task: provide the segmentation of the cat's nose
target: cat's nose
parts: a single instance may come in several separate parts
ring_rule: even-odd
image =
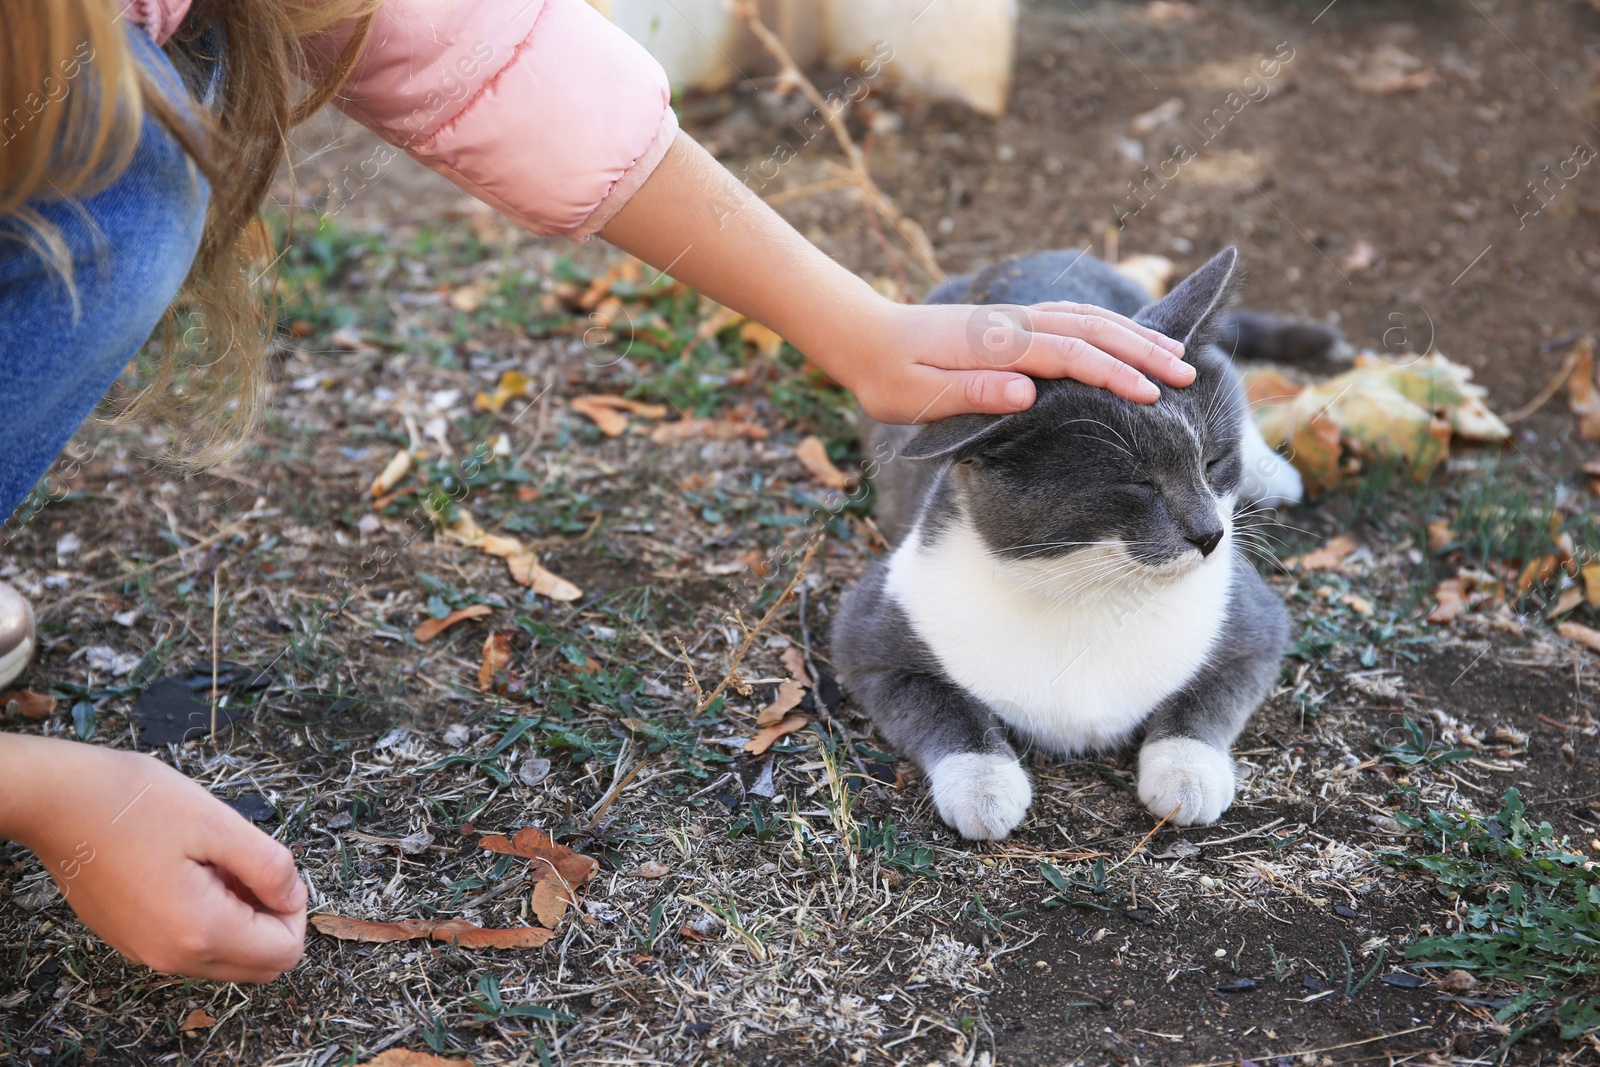
[[[1224,536],[1224,531],[1219,528],[1215,530],[1186,535],[1186,539],[1200,551],[1203,557],[1208,557],[1220,543]]]

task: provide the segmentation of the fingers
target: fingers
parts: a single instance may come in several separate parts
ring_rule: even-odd
[[[1030,343],[1015,369],[1040,377],[1071,377],[1094,384],[1103,384],[1129,399],[1149,403],[1159,394],[1145,374],[1173,386],[1183,387],[1194,381],[1195,368],[1172,353],[1169,339],[1107,313],[1041,312],[1034,308],[1029,339]],[[1118,362],[1136,371],[1133,377],[1113,372],[1109,362]],[[1105,382],[1085,377],[1085,373],[1110,380]],[[1143,379],[1149,388],[1136,384]]]
[[[867,407],[868,413],[889,422],[904,424],[920,424],[963,413],[1004,414],[1024,410],[1033,404],[1036,392],[1034,382],[1024,375],[1002,371],[981,370],[977,371],[932,371],[914,392],[921,398],[916,409],[884,409],[881,415],[874,413],[875,404]]]
[[[1090,304],[1056,302],[1036,305],[1033,310],[1047,314],[1054,313],[1084,315],[1090,315],[1110,320],[1162,348],[1169,353],[1180,358],[1184,355],[1185,347],[1181,341],[1139,324],[1132,319],[1109,309]]]
[[[297,872],[292,855],[285,847],[251,825],[229,809],[217,813],[212,832],[207,836],[200,859],[214,864],[234,877],[267,908],[282,915],[303,913],[307,898],[307,891]]]

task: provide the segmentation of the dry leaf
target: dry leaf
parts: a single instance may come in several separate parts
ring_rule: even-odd
[[[581,598],[582,590],[572,583],[560,578],[540,565],[535,554],[515,538],[486,533],[479,528],[470,513],[462,510],[455,521],[445,529],[446,536],[491,555],[505,559],[513,580],[553,600],[572,601]]]
[[[744,749],[746,753],[758,755],[767,751],[776,741],[805,727],[810,721],[809,717],[798,713],[791,713],[777,723],[762,728],[745,744]]]
[[[651,433],[650,440],[657,444],[669,444],[704,439],[715,441],[729,441],[741,438],[764,441],[769,435],[767,429],[755,424],[731,419],[691,418],[662,424]]]
[[[566,602],[575,601],[582,597],[582,590],[574,584],[556,575],[543,567],[532,553],[524,553],[507,557],[507,562],[514,580],[551,600]]]
[[[1593,338],[1586,336],[1579,342],[1572,370],[1566,382],[1570,410],[1579,417],[1579,433],[1584,440],[1600,441],[1600,379],[1597,375]]]
[[[479,410],[499,413],[512,398],[527,397],[532,382],[523,372],[510,370],[503,373],[493,394],[477,393],[473,405]]]
[[[653,420],[665,418],[669,410],[666,404],[648,403],[612,394],[589,394],[573,398],[569,403],[575,404],[578,400],[592,406],[622,410],[641,417]]]
[[[758,713],[756,724],[758,728],[768,727],[781,722],[787,714],[797,706],[803,697],[808,686],[791,677],[780,684],[774,701]]]
[[[467,948],[519,949],[539,947],[548,942],[553,936],[552,930],[535,927],[483,928],[462,920],[452,920],[438,923],[430,933],[431,939]]]
[[[1552,579],[1560,569],[1561,559],[1555,555],[1547,554],[1529,561],[1519,576],[1516,591],[1519,596],[1525,595],[1535,584],[1541,584]]]
[[[457,310],[469,313],[476,311],[481,307],[485,293],[485,289],[481,283],[472,283],[460,287],[451,292],[449,299],[450,305]]]
[[[409,450],[402,448],[396,453],[371,484],[370,495],[374,497],[380,497],[390,492],[394,487],[411,469],[413,462],[413,456]]]
[[[479,604],[452,611],[443,618],[430,618],[418,625],[413,631],[413,635],[419,642],[428,643],[446,630],[460,622],[489,615],[493,609],[487,605]]]
[[[1571,585],[1562,590],[1556,599],[1545,611],[1544,618],[1548,620],[1553,620],[1569,613],[1584,603],[1585,597],[1583,588],[1577,585]]]
[[[627,416],[610,406],[595,403],[593,397],[576,397],[569,400],[569,407],[574,411],[588,418],[608,437],[618,437],[626,431],[628,424]]]
[[[1176,119],[1184,110],[1184,102],[1182,98],[1174,97],[1136,116],[1131,120],[1129,130],[1136,136],[1145,136]]]
[[[209,1028],[215,1025],[217,1020],[202,1008],[196,1008],[187,1016],[179,1026],[180,1031],[189,1032]]]
[[[1361,547],[1359,542],[1347,535],[1340,535],[1335,537],[1320,548],[1287,562],[1292,566],[1301,570],[1336,570],[1341,563]]]
[[[1341,599],[1341,603],[1349,607],[1358,614],[1364,616],[1373,616],[1375,608],[1369,600],[1356,594],[1346,594]]]
[[[827,454],[825,445],[817,435],[808,435],[795,449],[795,456],[807,473],[817,482],[827,487],[840,490],[849,490],[855,483],[855,479],[841,471],[832,461]]]
[[[438,924],[429,920],[410,919],[393,922],[383,922],[353,919],[331,914],[323,914],[311,917],[311,925],[319,931],[340,940],[364,942],[389,942],[422,939],[427,938]]]
[[[569,905],[574,903],[572,889],[557,878],[544,878],[535,883],[530,902],[532,912],[540,925],[553,930],[564,915]]]
[[[1426,618],[1429,623],[1440,624],[1449,622],[1465,613],[1468,606],[1466,600],[1466,583],[1460,578],[1444,579],[1436,589],[1436,605]]]
[[[375,1057],[365,1062],[364,1067],[476,1067],[471,1059],[451,1059],[438,1056],[431,1053],[397,1048],[392,1048],[384,1051]]]
[[[799,681],[803,686],[810,688],[814,684],[807,667],[805,654],[798,646],[790,645],[781,652],[780,658],[789,676]]]
[[[1588,604],[1595,607],[1600,607],[1600,562],[1586,564],[1581,568],[1580,573],[1585,591]]]
[[[1114,266],[1117,272],[1134,281],[1154,297],[1159,297],[1165,294],[1171,279],[1176,270],[1176,263],[1167,257],[1150,254],[1140,254],[1121,258]]]
[[[1456,542],[1460,537],[1447,520],[1435,520],[1427,523],[1427,536],[1430,549],[1437,551],[1443,549]]]
[[[17,715],[34,720],[41,720],[50,716],[58,705],[57,698],[51,695],[30,690],[15,690],[0,697],[0,707],[9,715]]]
[[[555,842],[543,832],[534,827],[525,827],[509,839],[502,835],[488,835],[479,840],[480,846],[494,853],[514,855],[534,861],[530,867],[530,877],[538,881],[554,871],[569,887],[578,888],[587,883],[599,870],[598,861]]]
[[[740,336],[741,340],[754,346],[759,357],[771,360],[778,356],[784,341],[779,334],[760,323],[751,320],[744,323],[740,328]]]
[[[744,321],[745,317],[741,314],[723,306],[715,305],[715,309],[709,317],[703,321],[693,337],[680,355],[680,359],[687,361],[695,349],[701,344],[726,329]]]
[[[486,929],[463,920],[435,921],[415,919],[386,922],[349,919],[338,915],[325,914],[312,917],[311,925],[319,931],[336,939],[370,943],[430,939],[470,948],[528,948],[537,947],[549,941],[552,935],[550,930],[532,927]]]
[[[478,676],[480,691],[485,693],[495,691],[495,675],[509,667],[512,659],[511,650],[511,639],[507,633],[491,632],[484,642]]]
[[[635,869],[626,873],[626,877],[645,879],[656,879],[664,877],[671,873],[671,868],[661,861],[652,859],[642,863]]]
[[[1571,621],[1559,623],[1556,628],[1558,633],[1567,638],[1595,652],[1600,654],[1600,631],[1578,623]]]

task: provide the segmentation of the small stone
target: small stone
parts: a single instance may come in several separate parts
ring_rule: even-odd
[[[1438,982],[1437,988],[1445,992],[1458,994],[1467,992],[1475,988],[1478,984],[1477,978],[1469,972],[1458,968],[1450,971]]]
[[[415,832],[401,839],[397,843],[402,852],[408,855],[417,855],[423,853],[433,844],[434,838],[424,829]]]
[[[646,879],[656,879],[664,877],[671,873],[670,867],[658,860],[653,859],[645,861],[632,871],[626,873],[627,877]]]
[[[536,786],[546,779],[551,773],[551,761],[541,757],[530,757],[523,760],[519,766],[517,772],[518,779],[526,786]]]

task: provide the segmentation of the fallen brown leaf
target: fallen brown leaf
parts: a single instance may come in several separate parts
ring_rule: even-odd
[[[1556,627],[1559,634],[1583,646],[1596,653],[1600,653],[1600,631],[1578,623],[1569,621],[1560,623]]]
[[[462,920],[450,920],[438,924],[430,933],[431,939],[467,948],[483,948],[516,949],[539,947],[548,942],[554,934],[551,930],[537,927],[483,928]]]
[[[757,728],[765,728],[782,722],[786,715],[797,706],[803,697],[808,686],[796,679],[790,678],[780,683],[775,699],[758,713],[756,721]]]
[[[474,406],[479,410],[499,413],[512,398],[527,397],[532,382],[522,371],[510,370],[502,374],[493,394],[479,392],[474,399]]]
[[[613,394],[588,394],[573,398],[573,402],[582,401],[591,406],[617,409],[652,420],[664,419],[670,410],[666,404],[649,403]]]
[[[798,646],[790,645],[781,652],[780,659],[789,675],[805,686],[809,688],[814,684],[807,667],[805,654]]]
[[[1590,606],[1600,607],[1600,562],[1586,564],[1582,567],[1580,573],[1585,591],[1587,601]]]
[[[542,566],[530,551],[506,557],[509,569],[515,581],[552,600],[568,602],[582,598],[582,590],[573,583],[554,574]]]
[[[312,916],[311,925],[318,931],[340,940],[377,943],[422,939],[427,938],[438,924],[428,920],[409,919],[392,922],[359,920],[331,914]]]
[[[496,690],[495,677],[497,673],[505,670],[511,663],[511,642],[510,635],[492,631],[484,642],[478,676],[480,691],[486,693]]]
[[[1298,569],[1307,571],[1314,570],[1336,570],[1341,563],[1361,547],[1359,542],[1347,535],[1340,535],[1335,537],[1320,548],[1287,562]]]
[[[431,1053],[397,1048],[390,1048],[364,1063],[363,1067],[476,1067],[472,1059],[453,1059],[441,1057]]]
[[[34,720],[41,720],[50,716],[59,704],[56,697],[30,690],[15,690],[0,697],[0,707],[9,715],[17,715]]]
[[[642,863],[635,869],[626,873],[626,877],[645,879],[656,879],[664,877],[671,873],[671,868],[661,861],[652,859]]]
[[[756,424],[728,419],[690,418],[662,424],[651,433],[650,440],[657,444],[672,444],[703,438],[715,441],[729,441],[741,438],[764,440],[770,435],[766,429]]]
[[[558,878],[544,878],[535,883],[530,902],[532,913],[541,926],[552,929],[558,925],[569,905],[574,904],[572,888],[566,885]]]
[[[575,397],[568,401],[570,409],[590,419],[607,437],[617,437],[624,433],[628,426],[627,416],[613,407],[596,403],[593,397]]]
[[[1442,580],[1436,590],[1436,605],[1426,618],[1429,623],[1441,624],[1449,622],[1465,613],[1467,609],[1466,595],[1467,591],[1465,582],[1460,577]]]
[[[1518,596],[1525,595],[1533,586],[1550,580],[1558,572],[1561,561],[1556,555],[1546,554],[1529,561],[1519,576],[1516,588]]]
[[[1374,607],[1370,601],[1354,593],[1344,595],[1341,599],[1341,603],[1349,607],[1358,614],[1364,616],[1372,616],[1374,612]]]
[[[855,483],[855,479],[841,471],[832,461],[827,454],[826,448],[819,436],[813,434],[806,436],[795,449],[795,456],[805,470],[815,481],[827,487],[842,490],[849,490]]]
[[[774,331],[760,323],[753,321],[745,321],[740,328],[740,339],[754,346],[759,357],[770,360],[774,359],[779,354],[784,341],[782,337]]]
[[[746,753],[759,755],[767,751],[776,741],[805,727],[810,721],[808,716],[797,713],[791,713],[778,722],[762,728],[745,744],[744,749]]]
[[[1544,618],[1548,620],[1556,619],[1569,613],[1584,603],[1585,597],[1583,588],[1577,585],[1573,585],[1562,590],[1556,599],[1545,611]]]
[[[413,462],[412,453],[407,449],[403,448],[398,450],[370,485],[370,496],[381,497],[389,493],[394,487],[411,469]]]
[[[419,642],[428,643],[446,630],[460,622],[489,615],[493,609],[487,605],[478,604],[452,611],[443,618],[430,618],[418,625],[413,631],[413,635]]]
[[[1579,433],[1584,440],[1600,441],[1600,380],[1597,376],[1593,337],[1586,336],[1579,341],[1571,372],[1567,380],[1569,409],[1579,417]]]
[[[599,870],[598,861],[553,841],[546,833],[534,827],[525,827],[509,839],[502,835],[488,835],[480,839],[480,845],[488,851],[517,856],[533,861],[529,871],[530,877],[536,881],[553,872],[570,887],[578,888],[587,883]]]
[[[369,943],[378,943],[430,939],[471,948],[532,948],[545,944],[553,936],[550,930],[533,927],[489,929],[461,920],[436,921],[413,919],[385,922],[352,919],[337,915],[325,914],[312,917],[311,925],[320,932],[337,939]]]
[[[1427,523],[1427,536],[1430,549],[1437,551],[1445,548],[1458,540],[1458,534],[1447,520],[1435,520]]]
[[[180,1031],[189,1032],[209,1028],[215,1025],[217,1020],[202,1008],[196,1008],[188,1014],[179,1026]]]

